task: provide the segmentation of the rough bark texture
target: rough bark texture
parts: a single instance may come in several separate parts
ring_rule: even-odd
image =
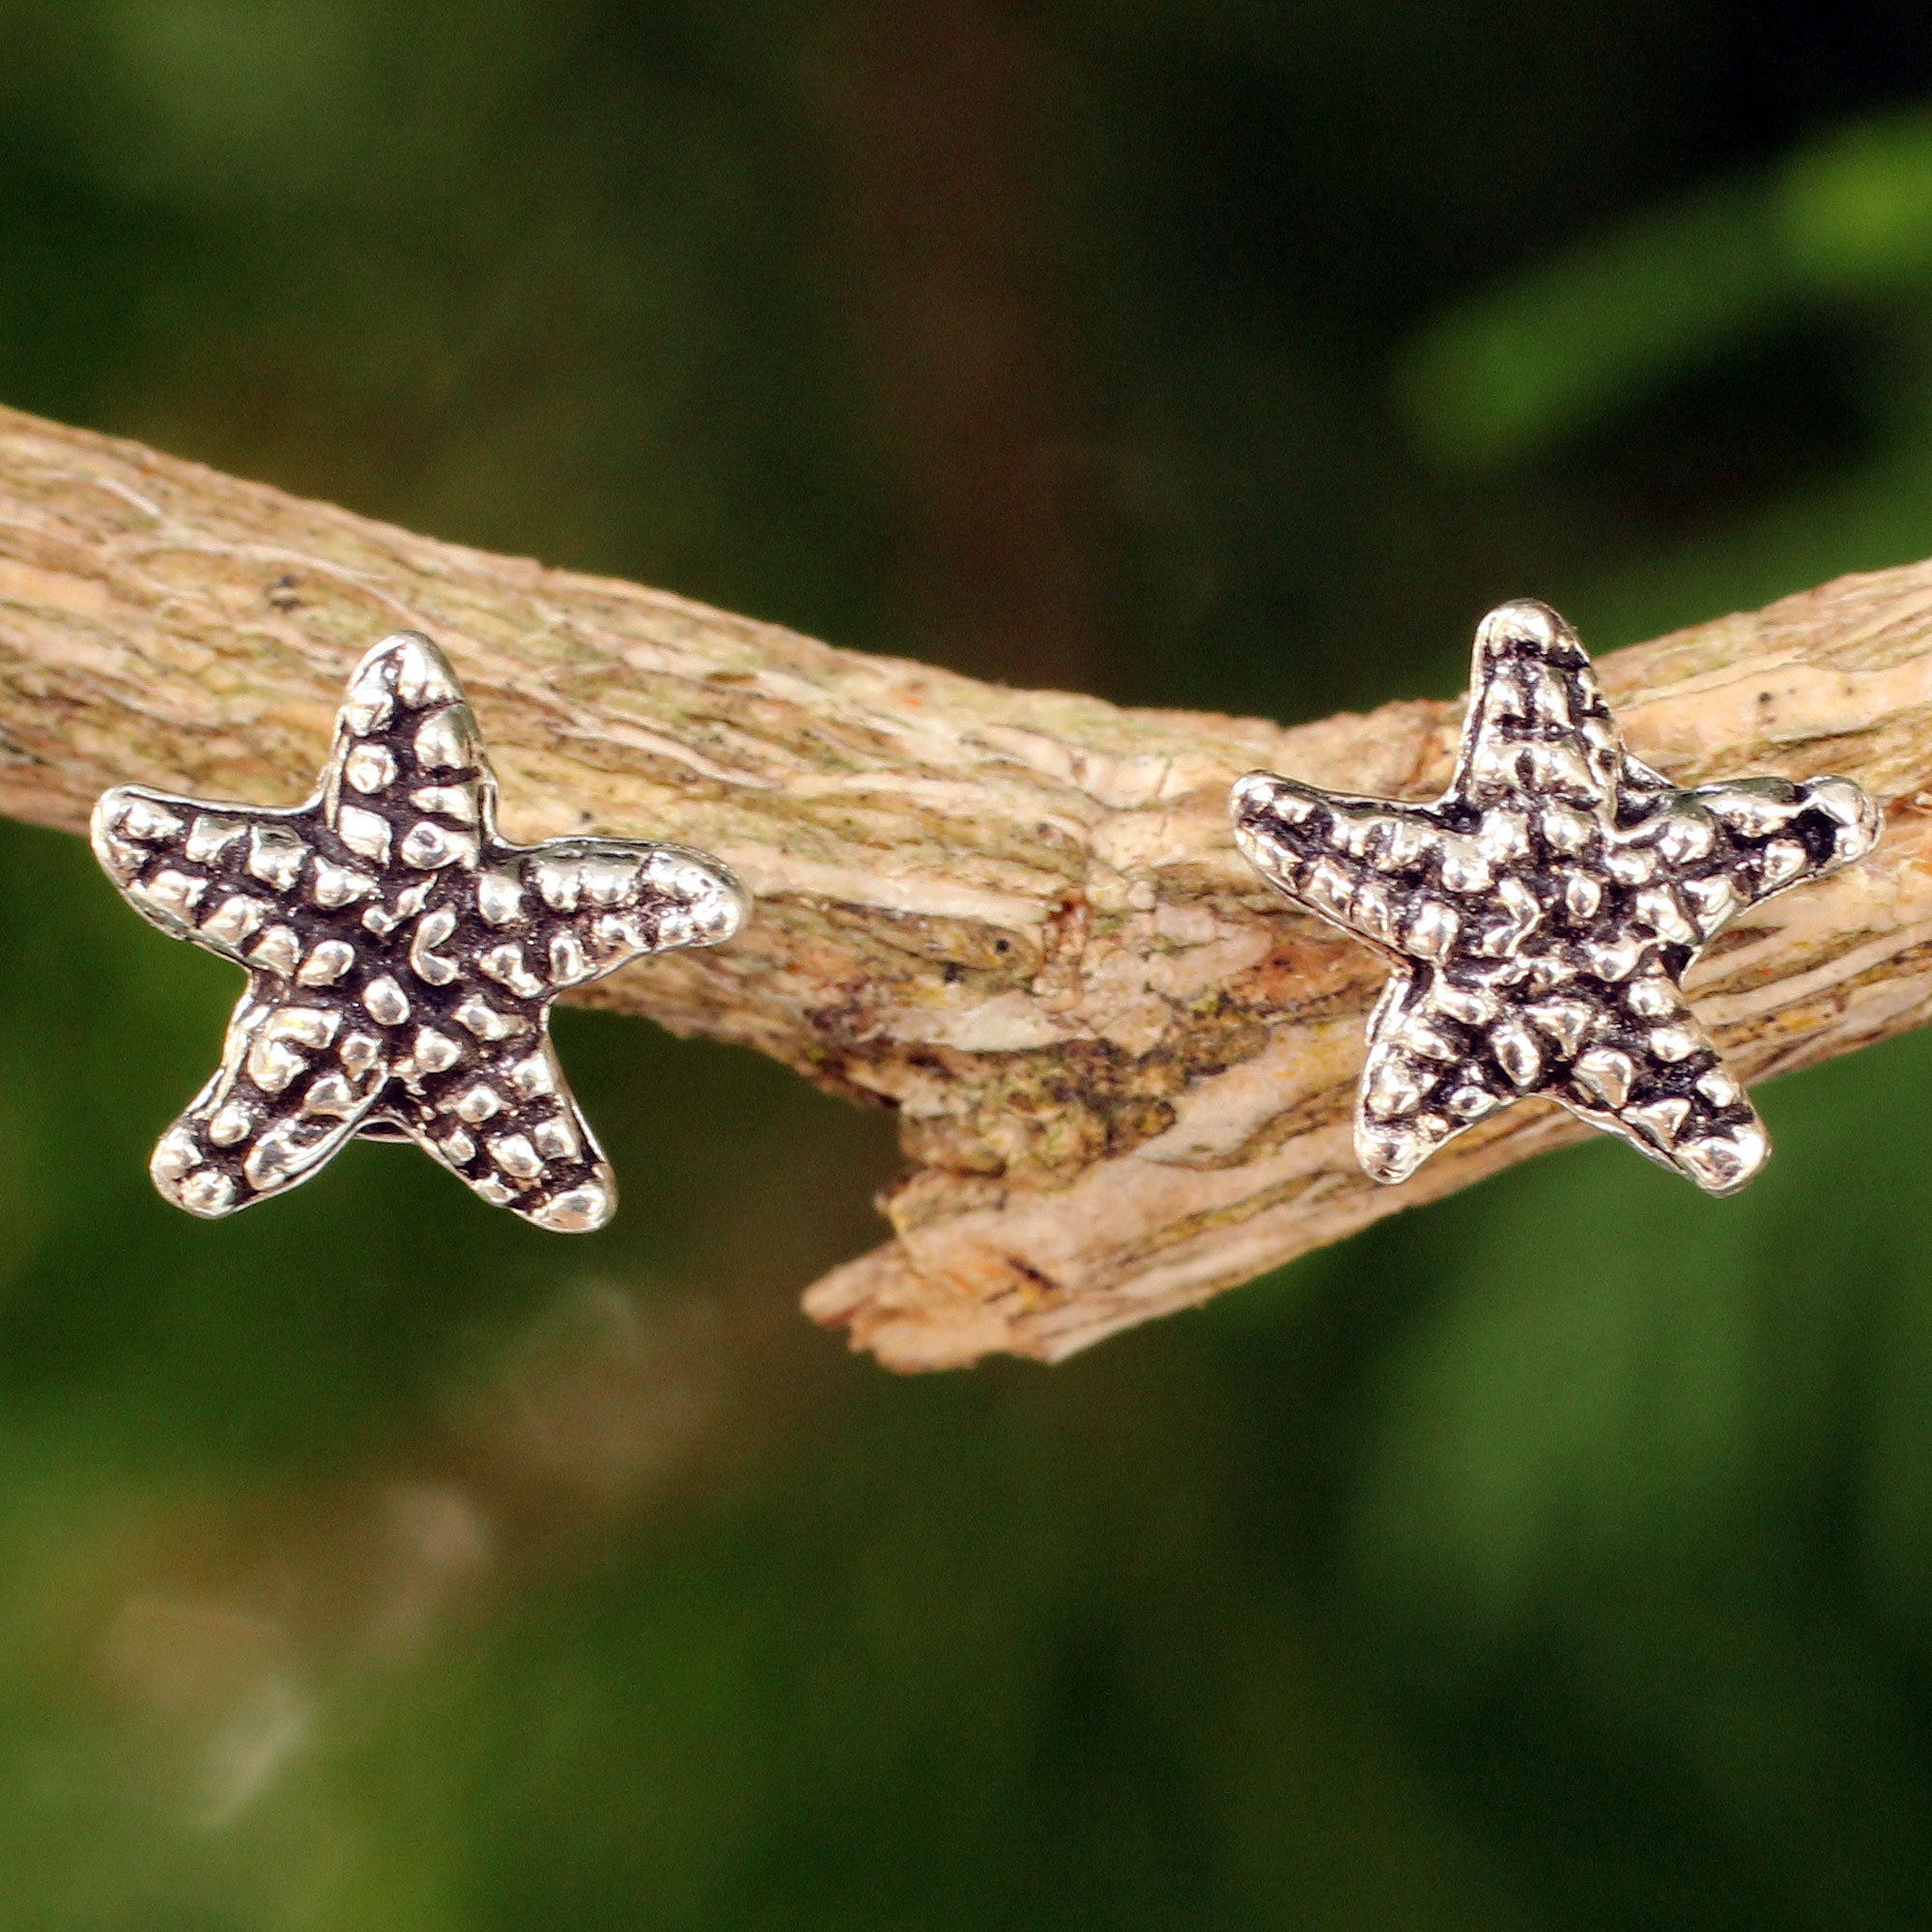
[[[911,663],[862,656],[655,592],[444,545],[105,439],[0,411],[0,810],[78,831],[99,790],[122,780],[271,805],[303,797],[321,762],[345,673],[378,636],[408,625],[435,636],[460,668],[503,780],[505,831],[525,839],[582,830],[680,838],[724,856],[758,896],[750,929],[729,948],[641,963],[598,989],[601,1003],[758,1047],[836,1092],[897,1108],[910,1168],[883,1204],[894,1238],[812,1286],[805,1306],[897,1369],[961,1364],[997,1350],[1055,1360],[1127,1325],[1199,1301],[1401,1208],[1442,1195],[1582,1131],[1546,1104],[1520,1104],[1468,1134],[1399,1189],[1377,1188],[1355,1167],[1348,1124],[1367,1012],[1386,971],[1364,948],[1287,909],[1237,858],[1226,829],[1229,781],[1256,764],[1350,791],[1428,799],[1447,781],[1460,706],[1415,701],[1287,730],[1258,721],[1119,709],[1084,696],[1000,689]],[[1699,1009],[1747,1078],[1805,1065],[1920,1023],[1932,991],[1932,573],[1922,565],[1841,582],[1599,661],[1633,752],[1683,782],[1758,772],[1851,775],[1887,808],[1888,833],[1872,862],[1764,907],[1722,938],[1690,981]]]

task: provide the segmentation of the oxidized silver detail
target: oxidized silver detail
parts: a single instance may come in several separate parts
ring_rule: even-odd
[[[1576,633],[1548,607],[1527,600],[1493,610],[1477,630],[1469,707],[1453,784],[1432,807],[1334,794],[1265,772],[1249,773],[1232,788],[1234,838],[1245,857],[1293,902],[1391,956],[1397,967],[1374,1012],[1358,1099],[1354,1143],[1363,1166],[1378,1181],[1401,1182],[1439,1147],[1510,1098],[1542,1094],[1717,1194],[1735,1192],[1763,1166],[1770,1144],[1754,1109],[1684,1003],[1679,982],[1701,950],[1744,908],[1864,857],[1879,838],[1880,813],[1860,787],[1841,778],[1758,778],[1682,790],[1627,753]]]
[[[722,863],[682,846],[578,837],[519,848],[496,834],[497,786],[453,671],[429,639],[405,632],[380,643],[355,671],[316,798],[290,811],[211,805],[126,785],[105,793],[92,817],[94,852],[126,897],[153,923],[249,969],[249,984],[234,1013],[218,1073],[158,1144],[150,1170],[162,1195],[198,1216],[221,1217],[307,1179],[353,1135],[412,1139],[484,1198],[554,1232],[590,1232],[615,1209],[615,1180],[559,1069],[548,1033],[549,1008],[562,987],[600,978],[639,955],[730,939],[748,916],[748,895]]]

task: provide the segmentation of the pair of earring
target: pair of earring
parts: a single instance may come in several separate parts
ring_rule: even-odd
[[[565,1082],[548,1034],[555,995],[647,953],[729,940],[749,917],[750,896],[722,862],[682,846],[592,837],[517,847],[497,835],[495,781],[454,672],[427,638],[404,632],[379,644],[355,671],[316,797],[292,810],[213,805],[129,785],[108,791],[93,814],[94,851],[124,895],[152,923],[248,969],[217,1073],[158,1143],[150,1169],[162,1195],[194,1214],[215,1219],[299,1183],[354,1136],[414,1141],[484,1198],[555,1233],[601,1228],[615,1208],[615,1178]],[[1375,1179],[1396,1183],[1458,1133],[1522,1094],[1543,1094],[1719,1195],[1746,1184],[1770,1151],[1758,1116],[1684,1002],[1680,980],[1696,954],[1745,907],[1862,858],[1879,835],[1876,808],[1850,781],[1757,779],[1683,790],[1627,753],[1575,632],[1546,606],[1522,601],[1493,611],[1479,629],[1461,757],[1446,796],[1425,808],[1332,793],[1259,771],[1233,787],[1234,838],[1244,856],[1293,902],[1390,955],[1396,969],[1374,1013],[1356,1117],[1357,1154]]]

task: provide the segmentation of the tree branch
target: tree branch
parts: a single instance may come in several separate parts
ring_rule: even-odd
[[[270,804],[300,798],[320,764],[345,673],[373,639],[403,625],[429,631],[457,660],[503,779],[506,831],[523,839],[585,829],[682,839],[724,856],[759,898],[753,922],[730,948],[642,962],[598,989],[601,1004],[755,1046],[838,1093],[897,1107],[910,1169],[883,1203],[895,1237],[810,1289],[807,1309],[897,1369],[953,1365],[997,1350],[1055,1360],[1129,1324],[1197,1302],[1401,1208],[1442,1195],[1582,1131],[1547,1103],[1519,1105],[1471,1132],[1399,1189],[1377,1188],[1355,1168],[1348,1123],[1366,1014],[1386,970],[1363,949],[1284,907],[1236,855],[1226,828],[1228,783],[1258,763],[1332,787],[1424,799],[1447,781],[1460,707],[1416,701],[1287,730],[1253,720],[1119,709],[1084,696],[996,689],[924,666],[854,654],[647,590],[443,545],[102,438],[0,411],[0,810],[78,831],[99,790],[123,780]],[[1809,1064],[1921,1022],[1932,973],[1932,564],[1840,582],[1599,661],[1634,753],[1687,784],[1728,774],[1845,772],[1887,806],[1888,833],[1875,860],[1764,907],[1720,941],[1690,981],[1700,1010],[1748,1078]]]

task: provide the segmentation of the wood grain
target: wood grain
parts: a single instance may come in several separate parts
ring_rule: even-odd
[[[127,444],[0,410],[0,811],[77,832],[99,791],[122,780],[271,805],[302,797],[321,762],[345,673],[377,637],[408,625],[438,639],[468,684],[503,781],[505,832],[526,839],[587,829],[686,840],[724,856],[758,896],[754,921],[730,948],[640,963],[597,989],[599,1003],[756,1047],[836,1092],[896,1108],[909,1168],[882,1203],[892,1238],[808,1289],[806,1308],[896,1369],[958,1365],[998,1350],[1052,1361],[1130,1324],[1195,1303],[1396,1209],[1447,1193],[1582,1131],[1541,1102],[1508,1109],[1393,1190],[1376,1187],[1354,1166],[1348,1122],[1366,1013],[1384,970],[1363,948],[1285,908],[1239,861],[1226,832],[1227,785],[1256,764],[1347,790],[1425,799],[1447,781],[1460,706],[1415,701],[1286,730],[1261,721],[1122,709],[1085,696],[1001,689],[908,662],[865,656],[645,589],[435,542]],[[1848,579],[1598,661],[1634,753],[1683,782],[1755,772],[1851,775],[1886,806],[1888,833],[1872,862],[1765,906],[1722,939],[1690,979],[1699,1010],[1750,1079],[1817,1061],[1921,1022],[1932,980],[1932,565]]]

